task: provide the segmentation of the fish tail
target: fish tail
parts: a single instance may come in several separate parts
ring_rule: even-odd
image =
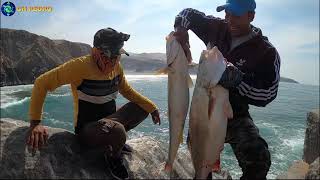
[[[166,163],[164,169],[166,172],[171,172],[172,170],[172,164],[167,162]]]
[[[214,164],[212,168],[213,172],[220,172],[221,170],[221,159],[220,161],[221,157],[221,152],[222,152],[224,148],[223,144],[220,148],[220,152],[219,153],[218,158]]]
[[[165,37],[166,42],[167,41],[171,40],[174,36],[173,34],[176,32],[172,31],[171,30],[170,34]]]

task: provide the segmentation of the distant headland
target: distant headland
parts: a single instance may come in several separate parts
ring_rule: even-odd
[[[72,42],[64,40],[52,40],[46,37],[34,34],[24,30],[20,30],[1,28],[1,44],[0,48],[1,60],[1,79],[0,86],[6,86],[26,84],[32,84],[37,77],[43,73],[73,58],[89,54],[91,51],[91,46],[84,43]],[[127,74],[152,74],[157,70],[164,67],[166,64],[166,57],[165,53],[129,53],[131,56],[122,56],[121,63],[124,69]],[[292,83],[299,83],[296,81],[289,78],[281,77],[280,81]],[[190,70],[190,74],[196,74],[197,70],[197,66]]]

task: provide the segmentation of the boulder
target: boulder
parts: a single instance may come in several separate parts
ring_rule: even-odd
[[[309,170],[306,175],[305,178],[306,179],[317,179],[319,180],[320,178],[320,167],[319,163],[320,159],[319,156],[311,165],[310,163]]]
[[[75,135],[73,133],[63,129],[47,127],[49,133],[48,144],[39,151],[30,154],[25,142],[29,124],[27,122],[6,118],[0,119],[1,131],[0,166],[0,178],[12,179],[13,178],[52,179],[69,178],[86,179],[99,178],[110,179],[111,177],[106,168],[103,156],[103,152],[99,150],[88,149],[80,146]],[[142,138],[133,139],[126,141],[135,150],[129,155],[125,155],[125,164],[129,172],[130,178],[139,179],[166,179],[170,177],[163,170],[167,154],[168,144],[160,142],[151,137],[140,137]],[[174,170],[171,176],[173,178],[192,178],[194,173],[189,152],[179,151],[174,166]],[[213,178],[224,179],[232,179],[227,171],[223,171],[219,174],[215,174]]]
[[[318,157],[319,157],[320,147],[320,133],[319,129],[320,125],[319,116],[319,109],[311,111],[307,115],[307,123],[306,128],[304,145],[303,158],[304,161],[310,164]]]
[[[309,168],[309,164],[301,160],[294,162],[292,166],[288,169],[288,171],[278,176],[277,179],[304,179],[306,174],[307,174]]]

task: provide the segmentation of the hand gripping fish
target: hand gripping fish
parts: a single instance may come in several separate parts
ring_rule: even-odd
[[[232,108],[229,101],[229,94],[228,90],[217,84],[219,81],[226,67],[226,63],[223,56],[216,46],[211,49],[203,51],[200,58],[199,66],[195,88],[193,94],[190,111],[190,123],[189,127],[190,137],[190,146],[193,163],[195,170],[195,177],[203,179],[207,177],[212,170],[214,164],[218,158],[222,147],[223,147],[225,139],[227,126],[227,119],[232,118],[233,114]]]
[[[193,86],[192,80],[189,75],[188,68],[188,61],[184,52],[183,48],[173,35],[172,31],[166,38],[166,46],[167,64],[166,68],[158,71],[158,73],[168,73],[168,108],[169,122],[170,140],[168,158],[166,162],[165,169],[168,173],[172,171],[172,166],[176,156],[179,146],[183,141],[183,131],[186,117],[188,112],[189,104],[189,87]]]

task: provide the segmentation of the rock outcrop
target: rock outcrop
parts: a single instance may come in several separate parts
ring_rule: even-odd
[[[320,142],[320,138],[319,129],[320,125],[319,116],[319,109],[311,111],[307,115],[307,124],[305,136],[303,156],[303,160],[301,160],[294,162],[292,166],[288,169],[288,171],[278,176],[277,179],[320,179],[320,167],[319,162]]]
[[[315,161],[316,158],[319,157],[320,149],[320,134],[319,127],[320,129],[319,113],[319,109],[308,113],[307,116],[307,125],[305,136],[304,147],[303,156],[303,160],[308,163],[310,164]]]
[[[79,145],[75,136],[72,132],[62,129],[48,127],[49,134],[48,145],[35,153],[36,154],[29,153],[25,143],[25,137],[28,127],[28,122],[4,118],[0,120],[1,129],[0,170],[0,178],[13,179],[13,178],[52,179],[60,178],[93,179],[91,178],[108,179],[112,178],[106,170],[104,159],[102,157],[102,152],[98,150],[92,150],[84,148]],[[125,164],[130,173],[130,178],[139,179],[156,179],[170,178],[163,170],[167,154],[167,145],[157,141],[150,137],[141,137],[143,138],[133,139],[126,142],[133,147],[134,151],[131,155],[125,155]],[[179,151],[177,158],[174,165],[174,171],[172,177],[182,179],[191,178],[194,174],[191,162],[190,155],[186,152]],[[231,178],[225,171],[219,175],[215,174],[214,178],[224,179]]]

